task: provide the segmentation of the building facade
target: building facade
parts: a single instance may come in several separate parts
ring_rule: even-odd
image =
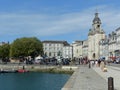
[[[63,49],[63,58],[65,58],[72,59],[73,57],[73,53],[72,46],[70,45],[66,45],[68,46],[64,46]]]
[[[72,46],[70,46],[70,44],[66,41],[53,41],[47,40],[49,41],[44,41],[42,42],[43,44],[44,55],[50,58],[54,58],[52,57],[58,58],[58,56],[62,57],[63,58],[67,58],[65,57],[72,58]]]
[[[0,42],[0,46],[7,44],[9,44],[9,42]]]
[[[116,57],[120,57],[120,27],[116,29],[116,38],[117,36],[116,44],[116,48],[115,53]]]
[[[105,33],[101,26],[101,21],[99,17],[98,18],[98,13],[95,13],[95,18],[94,16],[92,27],[89,31],[88,36],[88,59],[91,60],[95,60],[100,58],[100,48],[99,44],[100,40],[105,39]]]
[[[83,58],[87,58],[89,60],[97,60],[103,57],[107,60],[113,60],[117,57],[120,57],[120,27],[113,32],[108,35],[108,37],[106,36],[104,31],[101,26],[101,24],[102,24],[100,19],[97,12],[96,14],[95,12],[95,16],[92,22],[92,28],[89,30],[88,35],[88,39],[83,41],[82,40],[74,41],[71,46],[67,41],[43,41],[44,53],[47,56],[51,58],[53,57],[57,57],[59,56],[65,58],[76,58],[78,59]]]
[[[116,43],[117,39],[116,32],[113,32],[108,35],[109,43],[109,59],[111,60],[115,60],[116,58],[115,52],[116,48]]]
[[[100,46],[100,59],[104,59],[103,58],[106,60],[109,60],[109,49],[108,44],[109,44],[107,36],[105,39],[100,40],[99,44]]]
[[[83,43],[82,49],[82,53],[83,55],[82,54],[83,58],[88,58],[88,40],[84,40]]]
[[[83,49],[82,51],[83,47],[82,49],[83,43],[83,41],[76,41],[72,43],[73,49],[73,57],[76,58],[82,58],[83,56],[83,51],[82,53]]]

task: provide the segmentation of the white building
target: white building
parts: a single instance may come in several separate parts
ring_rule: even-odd
[[[43,43],[43,48],[45,56],[50,57],[48,58],[53,58],[53,57],[57,58],[59,56],[63,58],[68,57],[72,58],[72,48],[68,43],[67,41],[53,41],[47,40],[49,41],[45,41],[41,42]]]
[[[108,58],[109,54],[109,49],[108,42],[109,44],[107,37],[104,39],[100,40],[99,44],[100,46],[100,59],[106,58],[105,59],[105,60],[109,60],[109,56]]]
[[[101,21],[99,17],[98,18],[98,13],[95,13],[95,18],[94,16],[92,27],[89,31],[88,36],[88,59],[91,60],[95,60],[100,58],[100,49],[99,42],[100,40],[105,38],[105,33],[101,26]]]
[[[0,46],[7,44],[9,44],[9,42],[5,43],[7,42],[0,42]]]
[[[117,37],[116,36],[116,32],[112,32],[112,33],[108,35],[109,43],[109,59],[111,60],[115,60],[116,56],[115,57],[116,44]]]
[[[72,43],[73,49],[73,57],[75,58],[79,58],[83,57],[83,51],[82,53],[83,49],[82,51],[83,41],[76,41]]]
[[[115,51],[116,57],[120,57],[120,27],[116,29],[116,38],[117,36],[116,45],[116,50]]]
[[[72,47],[73,46],[67,45],[63,47],[63,58],[71,58],[72,59],[73,58]]]
[[[82,54],[83,58],[88,58],[88,40],[84,40],[83,43],[82,49],[82,53],[83,55]]]

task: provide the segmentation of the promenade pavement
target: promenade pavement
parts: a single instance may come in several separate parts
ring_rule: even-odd
[[[96,71],[100,76],[106,80],[107,83],[108,81],[108,77],[113,77],[114,83],[114,89],[116,90],[120,90],[120,67],[106,66],[107,70],[107,72],[103,72],[99,67],[92,67],[92,69]]]
[[[79,69],[77,69],[65,85],[61,90],[108,90],[107,88],[108,84],[107,86],[107,81],[103,78],[96,72],[93,70],[98,70],[96,69],[88,68],[88,66],[79,66]]]

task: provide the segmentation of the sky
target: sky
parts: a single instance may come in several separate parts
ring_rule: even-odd
[[[99,14],[99,18],[100,18],[102,23],[102,27],[106,34],[107,35],[113,31],[120,27],[120,1],[118,0],[0,0],[0,42],[10,42],[12,43],[15,39],[25,37],[36,37],[40,40],[42,41],[47,40],[63,40],[67,41],[71,43],[76,40],[86,40],[88,37],[88,32],[91,27],[92,29],[92,21],[94,18],[96,10]]]

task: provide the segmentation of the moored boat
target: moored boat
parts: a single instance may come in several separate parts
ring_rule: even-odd
[[[19,71],[15,70],[0,70],[0,73],[17,73]]]
[[[1,69],[0,72],[1,73],[25,73],[29,71],[24,69],[12,70],[5,70]]]
[[[24,73],[29,71],[24,69],[20,69],[16,71],[18,71],[18,73]]]

